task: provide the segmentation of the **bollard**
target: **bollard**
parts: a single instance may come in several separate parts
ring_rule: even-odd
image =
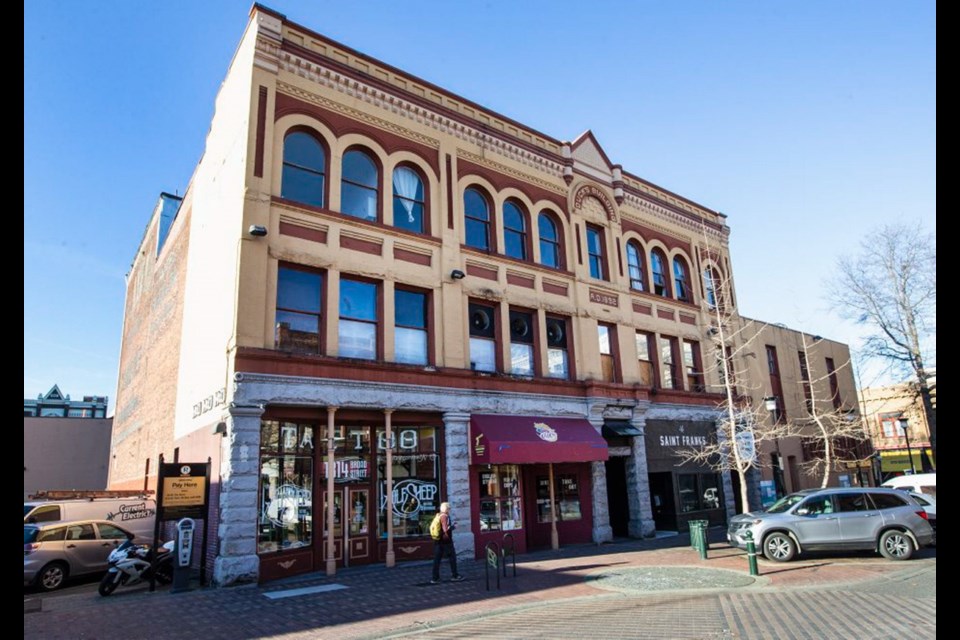
[[[487,561],[485,565],[485,572],[486,590],[490,591],[490,582],[489,571],[492,567],[496,578],[496,585],[498,590],[501,588],[500,583],[500,546],[495,542],[489,542],[485,548]]]
[[[754,541],[752,532],[748,530],[745,534],[744,537],[746,541],[748,562],[749,566],[749,572],[751,576],[758,576],[759,574],[758,570],[756,546]]]
[[[697,535],[697,520],[690,520],[688,523],[690,539],[690,545],[693,550],[698,550],[698,545],[699,543]]]
[[[700,521],[698,524],[698,531],[699,545],[698,549],[701,560],[706,560],[708,557],[708,551],[709,543],[707,537],[707,521]]]

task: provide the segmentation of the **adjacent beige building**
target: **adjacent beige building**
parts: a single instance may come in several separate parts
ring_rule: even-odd
[[[879,456],[879,467],[883,480],[906,473],[932,472],[936,470],[936,461],[931,447],[929,427],[920,397],[912,384],[900,384],[860,389],[863,410],[874,447]]]
[[[553,138],[302,27],[270,10],[256,5],[218,96],[205,152],[180,203],[161,197],[128,276],[110,486],[135,488],[155,480],[155,459],[214,462],[212,571],[218,584],[276,577],[326,567],[427,557],[432,545],[425,528],[442,499],[451,503],[459,523],[454,541],[461,552],[481,554],[484,543],[512,535],[519,549],[653,534],[656,528],[681,529],[691,517],[723,522],[734,507],[730,475],[678,462],[676,447],[714,438],[721,384],[710,351],[711,310],[718,300],[736,309],[726,216],[637,177],[611,161],[590,131],[569,140]]]

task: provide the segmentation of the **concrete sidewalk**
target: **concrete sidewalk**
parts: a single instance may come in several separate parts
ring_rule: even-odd
[[[778,593],[788,590],[856,589],[856,586],[935,566],[935,551],[922,552],[928,559],[894,563],[866,553],[855,557],[825,556],[783,564],[761,562],[761,575],[755,580],[748,575],[745,554],[719,542],[720,531],[713,531],[710,558],[703,562],[689,546],[687,536],[649,541],[627,541],[602,545],[587,545],[527,554],[518,562],[518,577],[501,578],[501,591],[485,591],[483,562],[462,560],[463,582],[429,585],[430,563],[406,563],[389,570],[379,565],[346,569],[331,578],[313,573],[260,587],[251,585],[227,589],[202,589],[176,595],[121,588],[107,599],[91,593],[44,600],[43,611],[24,614],[24,638],[200,638],[204,640],[248,638],[359,638],[423,632],[445,625],[451,630],[466,622],[532,611],[560,607],[550,620],[559,620],[568,605],[574,609],[586,601],[606,602],[613,598],[646,598],[651,602],[699,594],[736,593]],[[456,637],[469,637],[476,629],[458,630]],[[507,632],[490,637],[528,637]],[[448,566],[443,566],[442,575],[448,578]],[[717,637],[705,635],[660,637]],[[563,634],[540,637],[571,637]]]

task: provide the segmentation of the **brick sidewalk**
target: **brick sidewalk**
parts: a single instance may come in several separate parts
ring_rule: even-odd
[[[461,620],[567,600],[611,598],[611,592],[590,583],[588,576],[635,567],[702,567],[748,573],[744,553],[715,542],[706,562],[688,547],[686,536],[669,539],[571,547],[521,556],[517,578],[502,579],[502,591],[484,591],[484,563],[467,559],[460,564],[465,582],[429,585],[429,563],[402,564],[389,571],[380,565],[347,569],[332,578],[314,574],[260,587],[248,586],[225,589],[205,589],[177,595],[122,588],[107,599],[93,593],[46,599],[42,612],[24,613],[24,638],[200,638],[204,640],[275,637],[294,638],[336,638],[377,637],[404,629],[423,628],[444,620]],[[761,561],[761,577],[747,590],[837,587],[875,579],[909,568],[911,563],[894,563],[866,554],[856,558],[823,557],[781,565]],[[316,587],[333,584],[344,585],[344,589],[272,600],[264,595],[296,588]]]

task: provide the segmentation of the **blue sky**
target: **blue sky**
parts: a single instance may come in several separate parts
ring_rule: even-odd
[[[856,345],[859,331],[831,314],[821,292],[836,257],[857,247],[865,229],[901,221],[935,231],[936,77],[935,3],[929,2],[542,2],[316,2],[277,0],[267,4],[294,21],[562,140],[591,128],[613,162],[635,174],[728,215],[740,312]],[[160,190],[182,193],[202,152],[217,89],[244,28],[250,3],[224,0],[159,2],[32,0],[24,7],[24,395],[33,398],[57,382],[65,393],[115,395],[125,276]]]

